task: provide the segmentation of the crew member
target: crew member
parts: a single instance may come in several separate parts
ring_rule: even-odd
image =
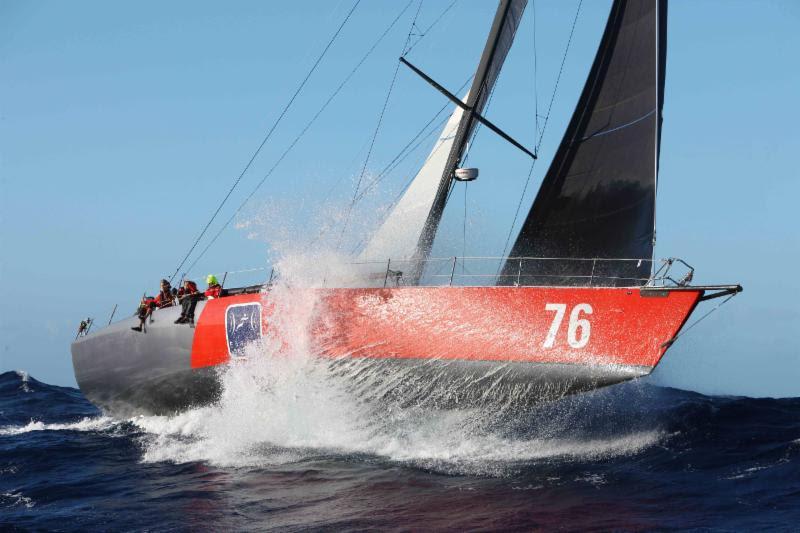
[[[146,324],[147,318],[151,317],[153,311],[156,307],[155,301],[154,297],[144,296],[141,301],[139,306],[137,309],[137,315],[140,321],[139,326],[135,327],[131,327],[132,330],[140,332],[146,333]]]
[[[208,287],[204,294],[208,299],[218,298],[221,296],[222,288],[214,274],[209,274],[206,279]]]
[[[179,297],[182,308],[182,312],[180,316],[175,322],[177,324],[190,323],[194,324],[194,312],[198,301],[202,299],[203,295],[199,292],[196,284],[192,281],[188,280],[184,280],[183,294]]]
[[[160,309],[162,308],[169,307],[175,304],[175,298],[173,294],[172,288],[168,280],[162,278],[160,285],[160,291],[155,300],[156,307]]]

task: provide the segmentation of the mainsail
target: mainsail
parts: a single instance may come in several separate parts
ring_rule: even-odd
[[[576,285],[589,283],[612,286],[644,284],[650,273],[655,237],[655,203],[665,75],[667,0],[615,0],[595,59],[574,114],[504,267],[499,283]],[[542,260],[518,259],[523,257],[562,258]]]
[[[407,280],[412,281],[420,276],[423,262],[428,256],[446,204],[454,173],[460,162],[477,122],[476,114],[481,114],[496,82],[521,20],[528,0],[501,0],[498,7],[481,59],[470,89],[463,101],[465,109],[457,106],[425,165],[379,230],[375,233],[360,256],[366,259],[411,259],[415,266],[405,276]]]

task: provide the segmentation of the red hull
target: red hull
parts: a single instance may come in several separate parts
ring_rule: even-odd
[[[390,360],[420,360],[588,365],[636,367],[646,374],[655,367],[703,294],[703,290],[657,291],[628,288],[512,287],[403,287],[382,289],[310,289],[295,298],[307,297],[316,305],[310,328],[316,352],[332,357],[368,358]],[[191,354],[191,368],[202,368],[226,363],[232,355],[225,318],[231,306],[257,302],[262,304],[262,332],[269,333],[272,303],[267,293],[227,297],[207,302],[197,323]]]

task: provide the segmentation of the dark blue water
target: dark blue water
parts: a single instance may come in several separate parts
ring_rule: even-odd
[[[638,530],[695,528],[717,530],[797,530],[800,526],[800,399],[757,399],[712,397],[642,384],[626,384],[554,404],[510,412],[428,413],[382,413],[378,410],[343,413],[343,417],[372,416],[354,427],[341,427],[341,422],[296,411],[285,421],[267,405],[257,412],[244,400],[239,412],[203,410],[174,417],[146,417],[122,421],[103,416],[74,389],[49,385],[13,371],[0,375],[0,528],[79,530],[371,529],[525,529]]]

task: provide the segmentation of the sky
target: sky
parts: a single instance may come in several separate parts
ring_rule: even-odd
[[[50,383],[74,385],[69,347],[79,320],[89,315],[104,324],[116,303],[121,314],[131,314],[142,292],[156,292],[159,278],[171,275],[353,4],[351,0],[308,2],[73,2],[0,0],[0,278],[10,305],[0,312],[0,371],[19,369]],[[654,383],[712,394],[800,397],[799,282],[793,271],[800,260],[797,214],[800,74],[800,3],[795,1],[673,0],[669,6],[666,92],[659,181],[657,257],[680,256],[695,266],[697,283],[741,283],[746,289],[676,342],[650,380]],[[340,221],[360,176],[371,181],[446,103],[443,97],[403,66],[386,98],[419,2],[363,0],[233,193],[210,232],[213,237],[345,78],[344,86],[188,275],[200,280],[207,273],[262,268],[230,280],[248,284],[266,278],[271,260],[291,241],[301,242]],[[578,99],[607,17],[610,0],[583,0],[560,79],[558,75],[579,1],[531,0],[486,116],[528,146],[536,144],[538,111],[541,146],[520,219],[525,215]],[[531,161],[491,133],[482,129],[470,150],[469,164],[481,167],[481,177],[466,190],[457,189],[445,215],[433,255],[501,255]],[[407,58],[456,93],[474,71],[496,5],[491,1],[463,0],[423,0],[416,22],[417,32],[413,49]],[[356,229],[373,226],[433,145],[430,137],[395,169],[352,214]],[[350,78],[348,74],[398,14],[397,22]],[[384,102],[388,102],[371,152],[370,146]]]

